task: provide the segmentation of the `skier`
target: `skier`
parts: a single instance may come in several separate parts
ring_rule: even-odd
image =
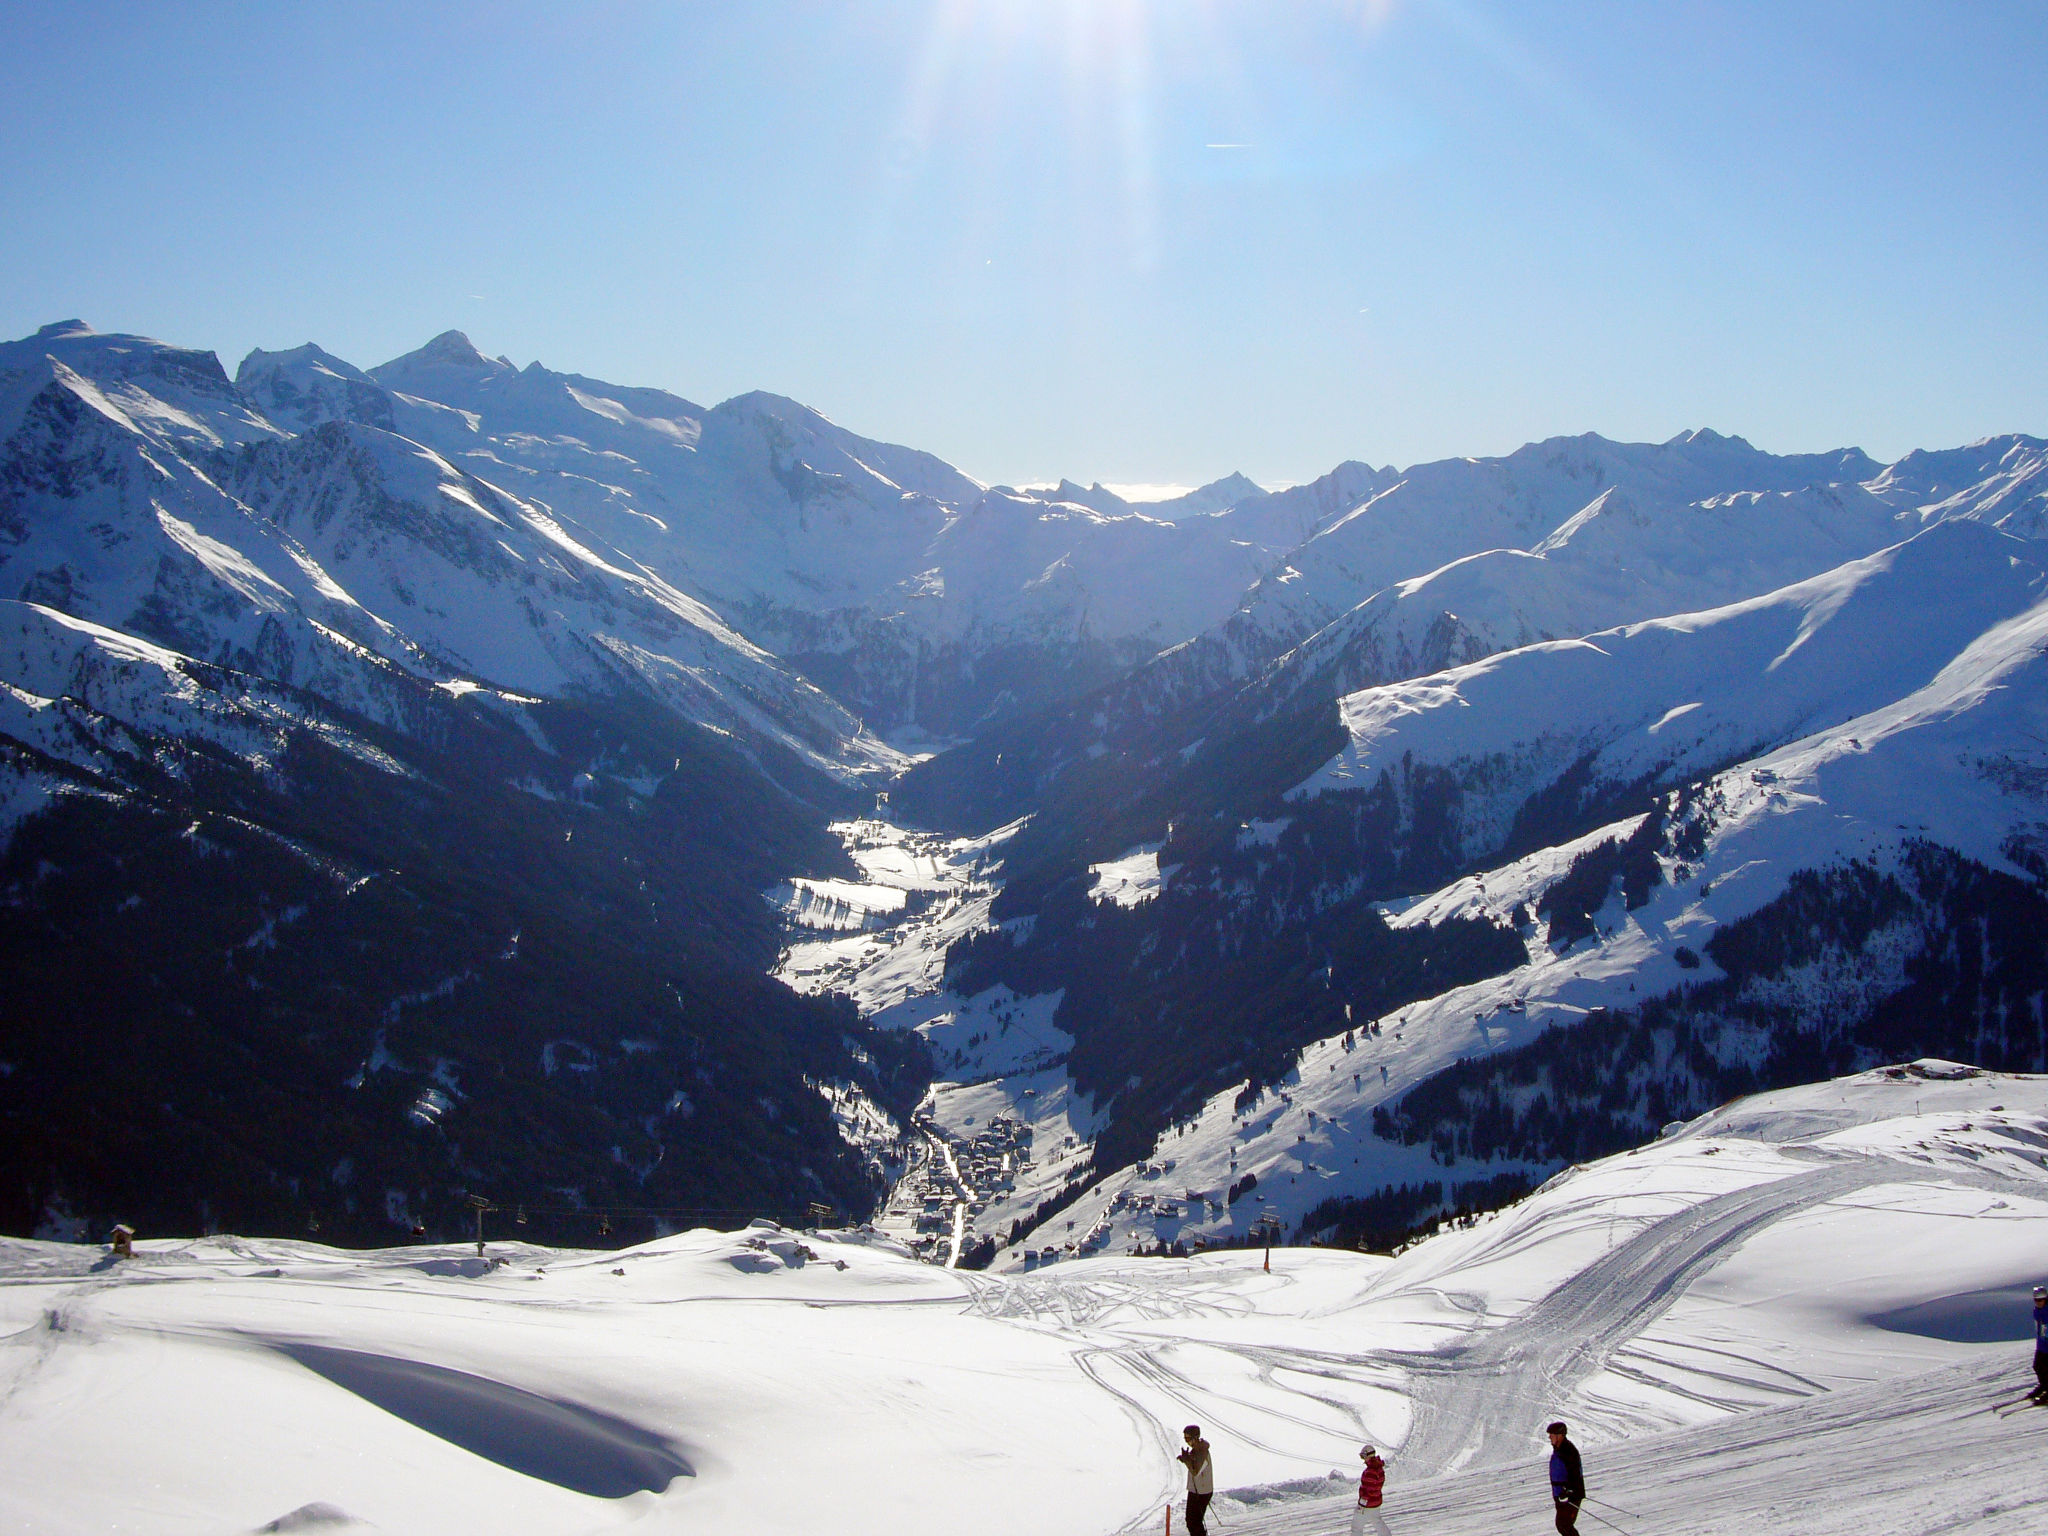
[[[1549,1465],[1549,1473],[1556,1510],[1555,1524],[1560,1536],[1573,1536],[1580,1507],[1587,1499],[1580,1453],[1567,1437],[1567,1425],[1562,1421],[1553,1421],[1546,1430],[1552,1449]]]
[[[1185,1426],[1183,1433],[1186,1446],[1176,1457],[1187,1468],[1187,1492],[1185,1510],[1185,1528],[1188,1536],[1206,1536],[1205,1514],[1213,1494],[1213,1469],[1209,1443],[1203,1439],[1198,1425]]]
[[[2048,1286],[2035,1286],[2033,1293],[2033,1316],[2035,1331],[2035,1347],[2033,1366],[2038,1386],[2031,1395],[2035,1403],[2048,1403]]]
[[[1362,1447],[1360,1455],[1365,1465],[1361,1475],[1358,1502],[1350,1527],[1350,1536],[1390,1536],[1389,1529],[1379,1510],[1382,1499],[1385,1480],[1385,1463],[1371,1444]]]

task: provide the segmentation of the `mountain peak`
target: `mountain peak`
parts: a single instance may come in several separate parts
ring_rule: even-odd
[[[758,415],[784,421],[833,424],[818,411],[791,398],[763,390],[753,390],[729,398],[714,408],[716,412],[729,416]]]
[[[449,329],[434,337],[414,354],[421,360],[483,367],[487,361],[463,332],[456,329]]]
[[[342,378],[367,380],[368,376],[353,365],[333,355],[315,343],[309,342],[297,347],[273,352],[259,348],[251,350],[239,365],[236,376],[238,386],[246,388],[251,380],[272,373],[295,368],[319,369]]]
[[[414,351],[369,370],[372,378],[379,378],[387,372],[404,374],[426,370],[494,374],[516,371],[511,363],[504,359],[493,360],[485,357],[461,330],[451,329],[441,333]]]
[[[295,348],[275,352],[253,349],[237,369],[235,385],[252,399],[269,419],[294,431],[304,431],[334,419],[359,421],[387,430],[397,430],[389,394],[372,379],[353,365],[310,342]]]
[[[1199,488],[1195,495],[1209,495],[1234,501],[1270,494],[1262,487],[1240,472],[1234,471],[1227,475]]]
[[[1756,453],[1754,445],[1740,435],[1724,434],[1710,428],[1702,427],[1682,432],[1670,439],[1664,446],[1668,447],[1687,446],[1724,447],[1740,452]]]
[[[76,336],[88,336],[94,334],[91,327],[79,319],[73,318],[50,323],[43,326],[35,333],[34,340],[52,340]]]
[[[1242,473],[1234,471],[1175,498],[1143,504],[1141,509],[1149,516],[1166,520],[1224,512],[1242,503],[1264,499],[1270,494]]]

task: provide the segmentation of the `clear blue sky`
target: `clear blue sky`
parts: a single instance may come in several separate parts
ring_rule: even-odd
[[[1785,452],[1857,443],[1880,456],[2048,424],[2048,4],[1488,3],[1483,0],[862,0],[841,4],[70,4],[0,8],[0,333],[70,316],[239,356],[313,340],[366,367],[458,326],[488,352],[714,401],[757,387],[797,397],[856,430],[931,449],[987,480],[1200,481],[1237,467],[1266,481],[1312,477],[1346,456],[1401,464],[1581,430],[1656,440],[1704,424]]]

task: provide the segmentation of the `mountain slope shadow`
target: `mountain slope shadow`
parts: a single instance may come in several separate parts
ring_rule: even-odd
[[[315,1373],[414,1426],[510,1470],[589,1496],[618,1499],[639,1491],[663,1491],[676,1476],[694,1476],[694,1470],[669,1441],[637,1425],[579,1405],[550,1398],[486,1378],[422,1362],[321,1345],[276,1342],[272,1347]]]

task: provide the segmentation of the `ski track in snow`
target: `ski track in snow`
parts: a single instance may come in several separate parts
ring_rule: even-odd
[[[1985,1411],[1989,1402],[2012,1393],[2011,1362],[1963,1364],[1871,1388],[1851,1388],[1681,1432],[1586,1451],[1589,1502],[1578,1528],[1678,1536],[1719,1536],[1735,1530],[1773,1536],[1933,1536],[1965,1531],[1993,1536],[2039,1531],[2048,1515],[2048,1412],[2032,1410],[2010,1422]],[[1398,1456],[1381,1513],[1390,1536],[1486,1536],[1548,1528],[1547,1446],[1532,1431],[1517,1463],[1407,1483]],[[1348,1529],[1355,1498],[1349,1494],[1236,1514],[1228,1527],[1239,1536],[1333,1536]]]
[[[1621,1347],[1667,1310],[1699,1272],[1727,1256],[1751,1231],[1852,1190],[1912,1175],[1904,1166],[1880,1158],[1827,1168],[1720,1195],[1651,1224],[1575,1275],[1524,1314],[1497,1328],[1476,1327],[1470,1339],[1434,1352],[1401,1357],[1415,1374],[1416,1429],[1403,1449],[1404,1464],[1444,1472],[1505,1459],[1527,1444],[1526,1420],[1565,1400]],[[1608,1432],[1626,1431],[1626,1422],[1605,1422]],[[1504,1414],[1520,1414],[1511,1433]]]

